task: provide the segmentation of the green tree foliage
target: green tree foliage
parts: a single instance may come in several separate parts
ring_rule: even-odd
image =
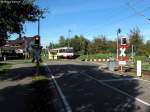
[[[36,4],[35,6],[35,2],[36,1],[32,0],[32,2],[27,2],[27,0],[15,0],[15,3],[14,0],[2,0],[0,3],[0,38],[4,40],[6,40],[9,36],[10,34],[14,33],[21,34],[23,31],[23,25],[26,21],[30,21],[34,22],[38,20],[39,16],[42,17],[43,17],[42,14],[43,16],[43,12]]]
[[[91,44],[90,47],[90,53],[99,53],[101,49],[102,41],[102,39],[97,37],[95,38],[94,39]]]
[[[74,38],[71,39],[71,41],[70,46],[73,47],[75,52],[77,52],[81,51],[80,39],[78,35],[75,35]]]
[[[143,36],[142,36],[139,28],[137,27],[136,27],[134,28],[130,31],[129,38],[129,52],[131,52],[131,50],[132,46],[131,48],[132,44],[134,46],[134,50],[135,54],[140,55],[147,55],[146,45],[145,47],[143,40]]]
[[[87,54],[88,52],[88,47],[89,43],[90,43],[88,39],[87,39],[82,35],[81,34],[79,38],[80,44],[80,53],[83,54]]]
[[[148,52],[149,56],[150,54],[150,41],[149,39],[146,43],[146,48]]]
[[[110,45],[108,44],[112,44],[112,43],[108,41],[105,35],[100,35],[102,36],[95,37],[94,39],[89,46],[89,49],[90,53],[106,53],[110,52],[110,48],[109,47]]]
[[[61,47],[65,47],[66,45],[66,41],[64,36],[60,36],[59,41],[59,46]]]
[[[78,53],[79,54],[86,54],[101,53],[111,53],[113,52],[114,54],[116,47],[116,46],[115,42],[108,40],[107,41],[107,37],[103,35],[96,37],[91,41],[87,39],[82,35],[78,36],[78,35],[73,36],[75,37],[65,39],[64,36],[60,36],[58,44],[56,44],[55,43],[54,48],[57,47],[62,47],[66,46],[70,45],[69,46],[74,48],[74,52]],[[68,43],[69,41],[69,45]]]
[[[111,54],[116,54],[117,44],[116,46],[116,41],[108,40],[107,43],[107,52]]]
[[[117,47],[116,40],[108,40],[108,37],[104,36],[106,35],[101,35],[93,38],[93,40],[89,40],[85,37],[82,35],[76,35],[71,38],[69,38],[65,39],[64,36],[60,36],[58,44],[54,44],[54,48],[59,47],[69,46],[74,48],[75,53],[82,55],[83,54],[96,54],[94,53],[105,54],[103,55],[107,54],[109,56],[115,54],[116,54],[116,49]],[[129,34],[129,47],[127,51],[128,54],[131,53],[131,46],[134,45],[134,52],[136,52],[136,55],[149,55],[150,53],[150,40],[145,43],[144,44],[143,37],[140,32],[139,28],[136,27],[131,30]],[[119,45],[121,42],[121,37],[119,37]],[[69,45],[68,43],[69,41]]]

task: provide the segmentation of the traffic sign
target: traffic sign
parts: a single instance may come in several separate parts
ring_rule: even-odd
[[[120,53],[118,57],[119,61],[127,61],[128,59],[127,54],[126,56],[126,51],[128,47],[128,45],[119,45],[119,47]]]
[[[119,61],[119,65],[126,65],[126,61]]]
[[[40,37],[41,36],[37,35],[35,36],[34,37],[34,44],[36,45],[40,45]]]
[[[127,45],[127,40],[125,36],[124,35],[121,39],[121,45]]]

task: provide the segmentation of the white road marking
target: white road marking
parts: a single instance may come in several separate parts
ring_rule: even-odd
[[[138,80],[145,81],[145,82],[149,82],[150,84],[150,81],[148,80],[143,79],[139,78],[138,79]]]
[[[55,79],[55,78],[52,73],[47,64],[45,62],[44,64],[46,67],[48,71],[49,72],[52,79],[59,93],[64,104],[65,108],[67,112],[72,112],[72,110],[68,102],[67,101],[65,96],[62,91],[60,87]]]
[[[91,76],[86,74],[87,73],[82,72],[80,73],[87,77],[94,80],[102,85],[111,89],[120,93],[133,99],[148,106],[150,106],[150,103],[147,102],[138,98],[131,95],[117,88],[112,86],[105,83],[103,79],[103,81],[99,80],[98,80],[95,78]],[[150,81],[138,78],[132,78],[135,80],[139,80],[147,82],[150,82]],[[73,68],[69,66],[72,70]],[[123,80],[125,80],[124,78]],[[112,81],[112,80],[111,79],[111,81]]]
[[[150,106],[150,103],[149,103],[138,98],[130,95],[127,93],[119,89],[105,83],[99,80],[98,80],[95,78],[89,75],[85,74],[82,74],[85,76],[94,80],[102,85],[111,89],[120,93],[133,99],[148,106]]]

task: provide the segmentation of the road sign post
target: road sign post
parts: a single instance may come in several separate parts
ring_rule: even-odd
[[[36,75],[40,74],[39,73],[39,66],[41,58],[41,52],[42,48],[43,47],[34,45],[33,48],[33,61],[35,61],[36,65]]]
[[[39,65],[41,60],[41,56],[42,46],[40,46],[40,37],[41,36],[37,35],[35,36],[34,37],[34,45],[32,46],[33,50],[33,58],[32,62],[35,62],[36,64],[37,69],[36,70],[36,74],[40,73],[39,72]]]

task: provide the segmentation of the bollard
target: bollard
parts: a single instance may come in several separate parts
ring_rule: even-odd
[[[113,61],[109,61],[108,63],[108,67],[109,71],[114,71],[115,63]]]
[[[4,56],[3,59],[5,62],[7,60],[6,56]]]
[[[142,72],[141,74],[142,70],[142,66],[141,68],[142,65],[141,60],[138,60],[137,63],[137,76],[140,77],[142,76]]]

